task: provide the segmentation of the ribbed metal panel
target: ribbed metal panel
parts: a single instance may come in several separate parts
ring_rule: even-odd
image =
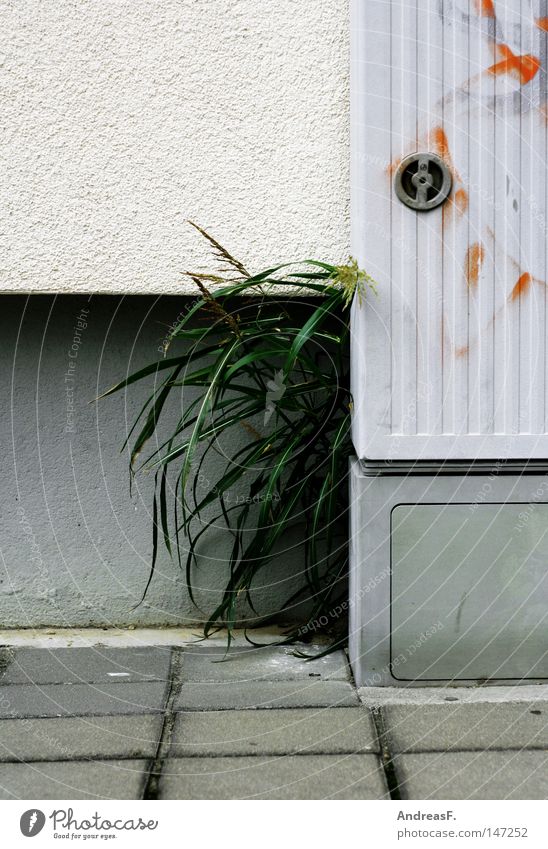
[[[352,59],[352,237],[354,254],[378,281],[378,294],[353,312],[354,444],[359,457],[375,459],[410,459],[539,458],[548,456],[547,385],[547,130],[548,1],[538,0],[354,0]],[[430,151],[442,157],[453,175],[453,193],[445,206],[420,214],[403,205],[394,194],[393,177],[400,159],[415,151]]]

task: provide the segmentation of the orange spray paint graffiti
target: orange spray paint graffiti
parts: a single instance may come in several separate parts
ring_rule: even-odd
[[[501,44],[496,46],[497,52],[503,59],[486,69],[488,73],[495,76],[506,74],[519,81],[521,85],[527,84],[536,76],[541,66],[541,60],[531,54],[517,55],[506,45]]]
[[[511,292],[509,296],[509,301],[513,302],[519,299],[521,296],[526,294],[532,282],[532,276],[526,272],[521,274]]]
[[[483,17],[495,17],[495,8],[493,0],[475,0],[475,3],[477,14]]]

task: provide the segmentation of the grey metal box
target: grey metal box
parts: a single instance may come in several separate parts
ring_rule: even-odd
[[[350,656],[358,686],[405,686],[449,683],[528,683],[548,678],[548,476],[536,470],[509,471],[503,463],[479,468],[447,467],[443,470],[427,469],[417,475],[420,464],[407,470],[385,467],[383,472],[354,460],[351,469]]]

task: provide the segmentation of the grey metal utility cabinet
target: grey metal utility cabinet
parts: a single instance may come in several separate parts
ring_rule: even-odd
[[[354,305],[352,319],[353,442],[357,457],[351,468],[351,660],[358,684],[399,685],[542,680],[548,678],[548,310],[547,281],[548,130],[548,0],[353,0],[351,73],[352,173],[352,251],[378,283],[378,296]]]

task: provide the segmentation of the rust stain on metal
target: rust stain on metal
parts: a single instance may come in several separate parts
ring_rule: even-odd
[[[443,160],[451,172],[454,182],[458,187],[449,201],[442,209],[442,227],[444,227],[449,220],[452,207],[454,207],[459,215],[463,215],[467,211],[469,201],[468,194],[462,184],[461,178],[454,164],[447,135],[443,127],[437,126],[430,131],[428,138],[428,143]]]
[[[445,162],[448,167],[451,171],[454,181],[458,183],[462,184],[461,178],[454,164],[450,149],[448,138],[446,133],[442,126],[437,126],[429,133],[429,144],[433,146],[436,152]],[[467,195],[466,200],[467,203]]]
[[[465,273],[467,284],[470,289],[476,288],[478,283],[481,269],[485,256],[485,252],[483,244],[478,242],[471,245],[467,250],[465,262]]]
[[[433,129],[432,134],[433,143],[439,156],[445,160],[447,165],[453,168],[452,161],[447,136],[443,128],[439,126]]]
[[[548,17],[546,17],[536,18],[535,23],[537,27],[544,31],[548,31]]]
[[[390,162],[386,169],[386,173],[392,178],[397,170],[402,161],[403,157],[400,156],[396,158],[391,162]]]

